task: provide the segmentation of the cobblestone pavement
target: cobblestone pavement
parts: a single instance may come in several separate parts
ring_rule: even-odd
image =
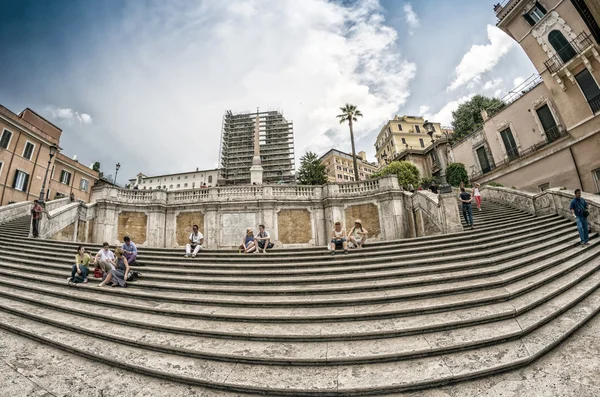
[[[21,397],[87,396],[110,397],[137,397],[240,396],[244,395],[182,385],[128,372],[84,359],[40,344],[16,335],[0,331],[0,396]],[[564,343],[529,367],[499,375],[425,391],[399,394],[398,397],[490,397],[494,396],[511,397],[600,397],[600,316],[597,316]]]

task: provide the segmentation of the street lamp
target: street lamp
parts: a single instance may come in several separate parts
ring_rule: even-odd
[[[49,149],[49,156],[48,165],[45,174],[39,197],[39,203],[43,208],[45,205],[45,190],[47,179],[48,173],[52,159],[56,153],[58,149],[59,148],[55,145],[51,145]]]
[[[437,143],[433,138],[434,133],[436,132],[433,123],[425,120],[424,127],[431,139],[433,144],[434,151],[438,159],[440,168],[440,193],[452,193],[452,187],[447,183],[446,178],[446,159],[443,153],[438,153],[438,147]]]
[[[121,166],[119,162],[118,164],[117,162],[116,167],[115,177],[114,182],[116,186],[117,184],[117,178],[118,172]]]
[[[388,157],[386,152],[385,151],[381,154],[381,158],[384,162],[386,166],[388,163]]]

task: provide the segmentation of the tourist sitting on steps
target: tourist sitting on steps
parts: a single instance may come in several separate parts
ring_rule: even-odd
[[[267,253],[267,249],[271,249],[274,245],[274,244],[270,242],[270,234],[265,230],[265,226],[263,225],[259,225],[259,232],[257,236],[256,235],[255,240],[258,246],[258,251],[260,252],[261,248],[263,253]]]
[[[361,219],[356,219],[354,226],[351,230],[349,234],[349,239],[352,244],[354,248],[360,248],[362,249],[367,239],[368,231],[363,228]]]
[[[112,287],[126,287],[126,278],[129,273],[129,264],[127,260],[123,254],[125,252],[120,248],[115,249],[115,254],[117,261],[116,268],[109,271],[104,281],[103,281],[97,286],[102,287],[110,282]]]
[[[72,267],[71,272],[71,276],[67,280],[68,284],[71,285],[75,283],[88,283],[88,278],[89,270],[88,266],[91,261],[90,255],[86,253],[83,245],[79,245],[77,249],[77,253],[75,256],[75,263]]]
[[[131,240],[129,236],[124,236],[124,242],[121,247],[124,252],[124,255],[127,259],[129,264],[132,265],[136,260],[138,251],[136,246]]]
[[[96,254],[95,259],[96,266],[100,268],[104,272],[108,272],[112,269],[114,269],[115,261],[115,257],[112,251],[110,251],[108,242],[104,242],[101,250]]]
[[[246,253],[251,253],[256,252],[256,243],[252,228],[248,228],[244,237],[241,248],[243,248],[243,252]]]
[[[186,246],[186,252],[185,257],[187,258],[191,256],[195,258],[199,251],[203,249],[203,237],[202,233],[198,229],[198,225],[193,225],[192,232],[189,237],[189,242]]]
[[[335,249],[343,249],[346,254],[348,253],[347,238],[346,233],[344,229],[342,229],[341,222],[337,221],[334,224],[334,228],[331,235],[330,247],[331,249],[331,255],[335,255]]]

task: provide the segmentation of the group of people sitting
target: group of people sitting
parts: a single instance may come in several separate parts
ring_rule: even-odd
[[[108,284],[114,287],[127,287],[127,279],[130,269],[130,264],[135,263],[138,251],[136,245],[131,241],[130,237],[124,236],[124,242],[121,247],[111,251],[108,242],[104,242],[102,247],[94,257],[91,257],[83,245],[79,245],[75,257],[75,263],[72,267],[71,271],[71,275],[67,280],[69,285],[80,283],[87,283],[91,265],[94,266],[95,274],[103,280],[99,285],[100,288]]]
[[[346,232],[342,227],[341,222],[337,221],[334,224],[334,228],[331,234],[331,238],[330,245],[331,255],[335,255],[336,249],[343,249],[344,253],[348,253],[348,248],[355,248],[362,249],[367,239],[368,232],[362,225],[362,221],[358,218],[355,222],[353,227],[347,235]]]
[[[259,232],[255,235],[252,228],[247,228],[246,233],[239,248],[239,252],[248,253],[257,253],[261,251],[266,254],[267,249],[271,249],[274,245],[270,240],[270,235],[265,229],[265,225],[259,225]]]

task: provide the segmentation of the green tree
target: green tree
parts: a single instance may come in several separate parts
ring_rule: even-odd
[[[413,163],[406,161],[394,161],[387,165],[383,169],[376,173],[371,175],[374,177],[379,177],[387,175],[393,174],[397,175],[400,186],[407,189],[410,183],[415,187],[419,186],[420,178],[420,173],[417,167]]]
[[[453,119],[452,124],[454,131],[453,139],[459,139],[467,135],[472,132],[483,123],[483,118],[481,114],[481,110],[488,109],[488,113],[494,113],[505,107],[505,103],[496,98],[493,98],[480,95],[476,95],[468,101],[461,104],[459,106],[456,110],[452,112]]]
[[[100,162],[95,162],[93,165],[93,170],[97,172],[100,172]]]
[[[326,167],[320,161],[316,153],[312,152],[307,152],[301,159],[301,164],[297,174],[297,180],[299,184],[306,185],[321,185],[327,183],[328,180],[326,172]]]
[[[451,163],[447,166],[446,173],[446,177],[447,181],[450,185],[455,187],[459,186],[462,181],[465,185],[468,184],[468,175],[466,170],[464,164],[460,163]]]
[[[421,180],[420,184],[423,189],[428,190],[433,182],[435,181],[435,178],[431,177],[423,177]]]
[[[355,181],[360,181],[357,163],[353,130],[353,122],[357,122],[357,117],[363,117],[363,116],[360,110],[358,110],[356,105],[346,104],[345,106],[340,108],[342,114],[335,116],[339,119],[339,123],[342,124],[348,122],[350,133],[351,147],[352,149],[353,165],[355,177]]]

